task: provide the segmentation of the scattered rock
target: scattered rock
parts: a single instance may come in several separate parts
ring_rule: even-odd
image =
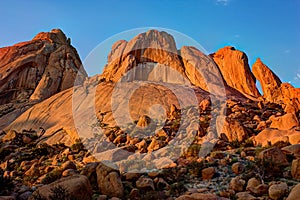
[[[244,181],[246,180],[244,180],[239,177],[234,177],[236,178],[231,179],[230,184],[230,188],[237,192],[241,192],[244,191],[244,186],[246,182]]]
[[[286,155],[282,153],[282,152],[279,148],[275,147],[273,147],[268,149],[267,149],[259,153],[258,158],[262,160],[262,162],[269,163],[268,165],[272,164],[275,167],[283,166],[287,166],[289,164],[287,160]]]
[[[220,197],[214,194],[208,194],[198,193],[194,193],[190,195],[183,195],[175,199],[178,200],[229,200],[226,198]]]
[[[145,127],[149,125],[151,121],[151,118],[145,115],[144,115],[140,117],[137,123],[137,126],[141,127]]]
[[[292,162],[292,166],[291,171],[292,177],[297,180],[300,180],[300,158],[296,159],[295,158]]]
[[[271,119],[272,123],[271,122],[270,128],[275,128],[281,130],[289,130],[295,127],[299,126],[299,123],[297,118],[295,114],[293,113],[288,113],[284,115],[279,117],[275,117]]]
[[[244,168],[244,165],[242,163],[238,162],[237,162],[233,164],[232,167],[232,171],[237,175],[243,172]]]
[[[155,190],[154,184],[152,179],[150,178],[146,178],[148,177],[141,176],[136,182],[136,186],[138,189],[145,190]]]
[[[70,161],[66,161],[66,162],[62,164],[61,169],[63,171],[68,170],[66,169],[70,169],[77,170],[77,168],[75,164],[73,163],[75,162]]]
[[[288,189],[288,187],[286,183],[279,183],[277,184],[271,185],[269,188],[269,197],[272,199],[277,200],[282,198],[287,193]]]
[[[297,184],[297,185],[293,187],[291,191],[286,200],[296,200],[300,199],[300,183]]]
[[[208,167],[210,168],[206,168],[202,170],[202,179],[207,180],[211,179],[215,174],[215,168],[213,167]]]
[[[225,121],[222,117],[218,117],[217,120],[217,129],[219,133],[224,133],[226,137],[229,142],[233,142],[235,141],[242,142],[248,138],[248,134],[246,129],[237,121],[235,120],[231,120],[227,117],[226,116]],[[221,123],[221,122],[223,122],[223,127]]]
[[[98,186],[101,193],[109,196],[113,196],[122,198],[124,194],[124,190],[119,173],[118,171],[111,168],[103,163],[100,162],[97,167],[96,169]]]
[[[236,194],[237,199],[240,200],[254,200],[258,199],[247,192],[240,192]]]
[[[86,177],[82,175],[73,175],[75,176],[71,176],[64,178],[60,179],[48,185],[44,185],[44,186],[38,188],[29,199],[30,200],[35,200],[34,196],[38,195],[38,194],[45,198],[50,199],[50,195],[52,198],[56,198],[55,195],[59,195],[54,193],[55,189],[61,191],[65,191],[64,194],[59,194],[61,195],[66,195],[66,197],[71,197],[74,199],[91,200],[92,198],[92,189],[87,177]]]
[[[263,147],[276,144],[276,143],[280,142],[294,144],[298,144],[300,141],[300,131],[294,129],[290,130],[280,130],[267,128],[262,131],[256,136],[254,138],[254,144],[257,145],[262,145]]]

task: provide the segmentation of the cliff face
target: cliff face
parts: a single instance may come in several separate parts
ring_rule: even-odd
[[[282,83],[281,81],[275,73],[270,69],[259,59],[257,59],[255,63],[253,65],[252,69],[255,76],[260,82],[262,87],[263,93],[263,95],[266,101],[277,103],[282,105],[286,113],[287,112],[296,113],[300,108],[300,89],[298,88],[294,88],[291,84],[287,83]]]
[[[266,102],[272,102],[280,104],[287,112],[296,112],[300,109],[299,102],[299,90],[288,84],[282,84],[278,77],[266,66],[259,59],[253,66],[253,75],[249,67],[246,54],[231,47],[226,47],[210,55],[206,55],[194,47],[184,46],[178,51],[174,39],[169,33],[152,30],[138,35],[128,42],[124,40],[120,40],[113,45],[102,75],[95,76],[83,81],[87,76],[84,70],[80,68],[81,62],[77,53],[61,30],[53,30],[48,33],[40,33],[31,41],[17,44],[13,46],[0,49],[1,61],[1,87],[0,100],[2,104],[9,102],[39,100],[45,100],[36,105],[30,104],[25,109],[17,108],[18,112],[11,112],[11,104],[6,106],[0,119],[0,128],[17,129],[44,126],[49,135],[57,132],[59,136],[70,135],[75,138],[76,132],[73,121],[72,105],[73,89],[65,90],[73,86],[76,75],[79,75],[79,83],[83,83],[83,88],[79,87],[82,91],[81,98],[85,98],[95,91],[96,104],[96,111],[106,112],[105,123],[115,126],[117,122],[115,120],[113,103],[111,99],[119,81],[126,82],[123,96],[118,96],[117,105],[122,106],[122,101],[130,99],[130,115],[134,120],[138,120],[139,116],[146,115],[153,103],[162,105],[166,111],[173,104],[180,107],[179,101],[175,99],[174,92],[178,91],[180,95],[188,99],[193,98],[184,93],[185,89],[194,90],[199,105],[203,106],[201,100],[210,98],[211,93],[218,90],[223,91],[226,98],[246,102],[250,98],[255,101],[262,99],[255,85],[255,76],[262,84],[264,95]],[[143,88],[134,93],[127,91],[138,87],[137,82],[142,80],[152,82],[148,88]],[[174,84],[175,90],[165,90],[169,83]],[[84,101],[88,108],[94,100]],[[128,111],[119,111],[122,115]],[[31,109],[24,113],[27,108]],[[220,90],[221,86],[225,90]],[[57,130],[66,130],[62,132]]]
[[[31,41],[19,43],[13,46],[0,49],[0,104],[4,104],[10,102],[17,102],[29,100],[42,100],[47,98],[74,85],[74,81],[77,75],[77,74],[82,77],[78,79],[83,81],[87,75],[83,68],[80,70],[81,62],[76,50],[70,45],[70,41],[61,30],[55,29],[48,33],[40,33],[34,37]]]
[[[227,84],[233,88],[246,95],[249,95],[253,97],[259,97],[260,95],[257,89],[255,84],[256,80],[251,71],[248,63],[248,59],[245,53],[238,50],[232,47],[225,47],[210,55],[214,60],[218,66]]]
[[[293,188],[300,178],[300,105],[299,101],[300,90],[280,80],[270,69],[259,60],[253,65],[253,73],[261,83],[264,93],[261,97],[255,85],[255,79],[249,67],[247,57],[244,53],[231,47],[226,47],[210,55],[206,55],[194,47],[184,46],[178,51],[173,37],[167,33],[153,30],[141,34],[128,42],[123,40],[116,42],[108,56],[108,63],[105,67],[103,74],[87,78],[85,71],[80,68],[81,62],[70,42],[60,30],[53,30],[48,33],[40,33],[31,41],[0,49],[0,199],[92,199],[97,196],[101,199],[154,199],[299,199],[299,184]],[[78,83],[74,85],[76,75]]]
[[[186,78],[182,64],[182,63],[177,52],[175,41],[173,37],[169,34],[165,32],[160,32],[156,30],[151,30],[149,31],[138,35],[128,42],[122,40],[115,43],[112,47],[111,52],[108,57],[108,63],[105,67],[102,76],[104,78],[107,80],[111,80],[115,82],[119,81],[122,76],[127,72],[140,64],[144,64],[149,62],[156,63],[170,67],[178,72],[183,77],[177,80],[179,76],[171,75],[167,72],[164,74],[170,76],[169,78],[165,78],[168,82],[175,83],[182,83],[182,78]],[[140,65],[142,68],[138,68],[134,74],[134,79],[145,79],[139,76],[139,73],[147,73],[147,71],[142,71],[144,67]],[[153,66],[149,66],[150,68]]]
[[[87,76],[86,72],[81,65],[81,61],[75,48],[70,45],[70,41],[61,30],[55,29],[49,32],[42,32],[38,34],[30,41],[19,43],[9,47],[0,48],[0,129],[1,129],[8,125],[21,114],[36,103],[46,99],[56,94],[69,88],[73,87],[75,79],[77,80],[77,84],[83,83]]]

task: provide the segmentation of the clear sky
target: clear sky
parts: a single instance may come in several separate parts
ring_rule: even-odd
[[[21,41],[29,40],[40,31],[49,31],[54,28],[61,28],[72,41],[72,45],[76,47],[83,61],[91,50],[108,38],[123,31],[143,27],[162,27],[172,29],[185,34],[196,40],[210,53],[214,52],[223,46],[231,45],[244,52],[248,55],[250,66],[258,56],[285,82],[291,82],[295,87],[300,87],[300,0],[153,0],[149,1],[133,0],[89,1],[63,1],[59,0],[43,1],[34,0],[28,1],[5,1],[0,1],[0,46],[8,46]]]

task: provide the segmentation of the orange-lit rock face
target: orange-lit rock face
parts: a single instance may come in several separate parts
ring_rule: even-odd
[[[225,47],[210,55],[216,63],[220,70],[226,83],[233,88],[244,94],[256,97],[260,96],[255,84],[255,78],[251,72],[248,63],[248,59],[245,53],[234,49],[233,47]]]
[[[273,101],[276,94],[276,90],[280,87],[281,83],[280,79],[264,64],[262,62],[260,59],[257,59],[255,63],[253,65],[252,70],[255,77],[260,81],[262,88],[264,96],[268,101]]]
[[[0,49],[0,105],[9,102],[22,101],[30,99],[33,100],[42,100],[47,98],[56,93],[71,87],[74,85],[74,81],[79,71],[82,81],[83,81],[87,75],[83,69],[80,70],[81,62],[76,50],[72,47],[63,32],[57,29],[55,29],[48,33],[40,33],[31,41],[19,43],[13,46]]]
[[[128,71],[136,66],[141,63],[149,62],[158,63],[169,67],[177,71],[185,78],[186,78],[182,64],[179,56],[177,53],[176,45],[173,37],[165,32],[161,32],[154,30],[149,31],[138,35],[128,42],[124,41],[125,40],[117,41],[112,47],[112,49],[108,57],[108,64],[105,66],[102,77],[107,80],[111,80],[116,82]],[[177,79],[169,81],[176,83]]]
[[[300,89],[298,88],[294,88],[291,84],[287,83],[281,83],[281,81],[276,74],[273,73],[267,66],[262,63],[260,59],[257,59],[252,68],[253,72],[256,77],[260,82],[261,83],[264,94],[264,98],[268,101],[277,103],[282,105],[286,113],[287,112],[294,113],[298,111],[300,108]]]

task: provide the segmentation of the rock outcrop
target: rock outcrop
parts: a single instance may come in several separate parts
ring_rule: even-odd
[[[80,76],[79,80],[83,81],[87,75],[83,68],[81,68],[81,62],[76,50],[76,49],[71,46],[69,41],[61,30],[55,29],[50,32],[42,32],[35,36],[31,41],[19,43],[9,47],[0,48],[0,104],[4,104],[10,102],[17,102],[29,100],[43,100],[57,93],[73,86],[76,75]]]
[[[282,105],[286,113],[287,112],[295,113],[300,110],[300,89],[298,88],[294,88],[291,84],[287,83],[282,83],[278,76],[272,72],[265,64],[264,65],[260,59],[257,59],[252,68],[253,73],[258,80],[260,81],[262,88],[264,97],[267,101],[276,103]]]
[[[165,82],[176,83],[182,83],[186,77],[184,71],[179,55],[177,54],[177,50],[174,38],[169,34],[163,31],[160,32],[156,30],[149,30],[149,31],[138,35],[128,42],[122,40],[115,43],[112,47],[112,49],[108,57],[108,63],[105,67],[102,76],[104,79],[116,82],[127,72],[132,69],[134,70],[131,75],[130,79],[135,80],[148,80],[151,72],[155,68],[157,63],[161,64],[161,69],[157,72],[160,74],[155,74],[153,78],[157,80],[161,80]],[[176,70],[176,72],[172,73],[172,69]],[[139,68],[134,69],[137,65]],[[153,64],[146,64],[151,63]]]
[[[76,78],[76,84],[80,84],[86,79],[87,75],[85,71],[81,66],[81,62],[78,54],[75,48],[71,46],[70,41],[61,30],[55,29],[50,32],[42,32],[36,35],[31,41],[19,43],[9,47],[0,48],[0,130],[7,126],[21,114],[33,105],[38,102],[48,98],[55,94],[74,86],[73,85]]]
[[[186,75],[192,84],[201,88],[206,91],[211,92],[218,89],[216,88],[218,87],[224,87],[226,84],[222,78],[222,76],[219,70],[219,69],[211,58],[203,53],[199,50],[194,47],[188,46],[183,46],[180,50],[180,54],[182,58]]]
[[[0,77],[3,84],[0,99],[0,129],[4,128],[0,133],[0,199],[120,199],[236,199],[298,199],[299,191],[298,185],[300,164],[299,97],[299,90],[288,84],[281,83],[278,77],[258,60],[255,65],[255,75],[263,82],[265,100],[258,92],[255,86],[255,79],[250,71],[245,54],[230,47],[222,49],[210,57],[193,47],[183,47],[178,51],[172,36],[166,33],[153,30],[140,34],[129,42],[122,40],[114,43],[103,74],[88,78],[83,82],[86,77],[85,71],[79,68],[80,60],[69,41],[60,30],[53,30],[49,33],[40,33],[32,41],[18,44],[7,49],[0,49],[1,55],[0,70],[4,70],[5,78]],[[79,85],[72,87],[75,78],[79,73]],[[262,76],[266,71],[269,78]],[[8,100],[2,98],[7,94]],[[15,87],[7,88],[7,84]]]
[[[261,84],[262,88],[263,94],[266,99],[267,100],[272,102],[274,100],[276,91],[277,90],[280,88],[281,82],[281,81],[275,73],[271,70],[258,58],[252,67],[252,71],[257,80],[259,80]]]
[[[213,59],[219,68],[222,74],[224,79],[228,85],[242,93],[249,96],[255,97],[259,97],[261,95],[257,89],[255,84],[256,80],[251,71],[248,63],[248,59],[245,53],[235,49],[234,47],[225,47],[210,55]]]

